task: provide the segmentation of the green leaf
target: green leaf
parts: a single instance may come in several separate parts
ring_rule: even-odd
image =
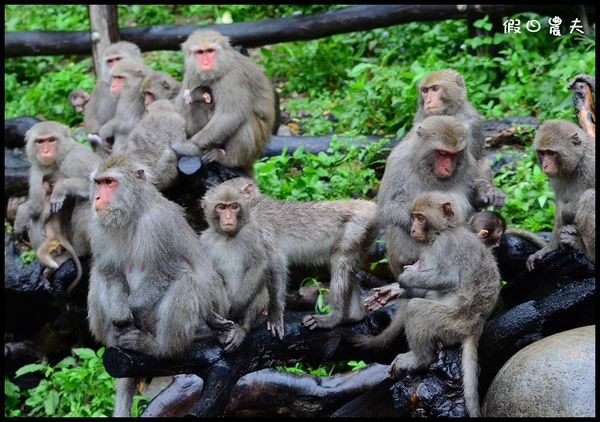
[[[85,360],[94,358],[96,357],[96,353],[94,350],[87,348],[77,348],[73,349],[73,351],[78,357]]]
[[[28,373],[31,373],[39,371],[43,371],[49,366],[46,364],[28,364],[18,369],[15,373],[15,377],[18,377]]]
[[[59,395],[57,391],[51,390],[53,391],[49,391],[44,402],[44,408],[47,415],[54,415],[56,411],[57,407],[59,403]]]

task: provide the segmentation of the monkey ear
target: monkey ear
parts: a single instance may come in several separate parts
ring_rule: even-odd
[[[579,146],[582,142],[581,138],[580,138],[578,133],[576,133],[571,136],[572,141],[573,145]]]
[[[459,87],[464,88],[465,86],[465,82],[463,76],[460,74],[459,73],[456,77],[456,83]]]
[[[477,234],[479,238],[484,239],[488,237],[489,233],[489,231],[485,229],[481,229]]]
[[[243,192],[252,196],[254,196],[256,193],[256,187],[255,185],[251,183],[247,183],[242,189]]]
[[[136,172],[137,177],[142,180],[144,181],[148,180],[146,178],[145,171],[142,169],[138,169]]]
[[[453,210],[450,202],[444,202],[446,203],[442,204],[442,210],[444,218],[449,219],[450,219],[454,216],[454,212]]]
[[[417,136],[422,137],[424,136],[425,130],[421,127],[423,126],[420,126],[418,127],[416,132]]]

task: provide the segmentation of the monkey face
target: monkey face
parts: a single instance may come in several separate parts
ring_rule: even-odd
[[[111,204],[114,200],[115,192],[119,184],[118,180],[114,177],[106,176],[94,178],[95,188],[93,206],[97,217],[104,217],[110,214],[111,210],[110,209]]]
[[[457,158],[457,153],[452,150],[439,148],[434,150],[435,163],[434,166],[434,173],[436,177],[443,179],[450,178],[453,174],[456,166]]]
[[[235,203],[220,203],[215,206],[215,212],[218,217],[220,231],[224,233],[233,233],[238,230],[239,222],[238,220],[241,209],[240,203],[233,202]]]
[[[411,227],[410,234],[413,239],[414,240],[419,243],[424,243],[427,239],[427,221],[426,217],[422,214],[418,213],[411,213]]]
[[[423,100],[423,104],[424,108],[428,115],[443,114],[445,109],[445,106],[442,98],[443,90],[442,86],[438,84],[427,87],[421,87],[421,95]]]
[[[215,58],[217,53],[215,47],[211,44],[208,45],[195,47],[192,51],[192,54],[199,66],[201,71],[205,72],[209,72],[213,69],[214,63]]]
[[[57,147],[57,139],[53,136],[47,135],[45,136],[40,136],[34,141],[37,148],[37,156],[40,162],[44,164],[48,164],[52,163],[56,159]]]
[[[125,79],[123,76],[119,75],[113,75],[111,78],[111,84],[110,91],[113,96],[115,96],[119,95],[119,94],[122,89],[124,85]]]
[[[122,55],[118,54],[110,56],[106,59],[106,63],[109,69],[113,69],[111,68],[119,61],[123,58]]]
[[[559,168],[559,155],[556,151],[548,150],[537,150],[538,160],[543,171],[548,177],[552,177],[557,175]]]

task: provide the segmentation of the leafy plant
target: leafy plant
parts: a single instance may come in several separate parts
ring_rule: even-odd
[[[22,263],[26,266],[30,264],[35,259],[36,255],[35,250],[29,250],[21,253],[20,253],[18,257]]]
[[[313,277],[309,277],[302,280],[299,287],[304,287],[313,285],[317,285],[317,299],[315,305],[315,312],[321,314],[329,313],[331,309],[329,304],[324,304],[324,293],[328,292],[330,288],[321,287],[318,279]]]
[[[114,379],[106,372],[102,363],[103,347],[96,352],[87,348],[77,348],[72,350],[78,359],[71,356],[64,358],[53,367],[46,362],[26,365],[16,371],[16,377],[33,372],[41,372],[44,377],[37,386],[23,391],[20,398],[20,410],[23,416],[73,416],[77,417],[100,416],[109,416],[112,412],[114,397]],[[11,389],[12,404],[15,405],[15,388]],[[8,413],[18,410],[9,408]],[[8,407],[5,403],[5,415]]]

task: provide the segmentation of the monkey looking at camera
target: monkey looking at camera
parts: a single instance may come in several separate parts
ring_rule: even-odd
[[[144,103],[146,110],[152,102],[159,100],[166,100],[173,101],[179,92],[181,85],[181,83],[177,81],[166,72],[153,71],[142,81],[142,91],[144,95]]]
[[[387,347],[404,331],[408,342],[409,351],[396,356],[390,366],[389,375],[397,379],[403,372],[426,367],[434,361],[436,354],[436,342],[440,341],[445,345],[462,344],[462,366],[466,408],[471,417],[479,416],[477,344],[485,322],[493,310],[500,290],[500,277],[496,261],[492,253],[476,235],[456,219],[450,198],[439,192],[429,192],[417,197],[411,207],[411,237],[424,246],[419,256],[421,269],[414,271],[405,271],[397,278],[402,292],[400,302],[389,326],[381,333],[374,337],[354,334],[348,339],[359,347],[366,349],[382,349]],[[417,298],[412,295],[413,289],[420,293]]]
[[[181,90],[175,101],[177,111],[185,117],[189,142],[173,145],[174,150],[181,155],[200,155],[204,162],[216,161],[225,166],[232,167],[240,167],[251,174],[253,164],[260,155],[270,137],[275,118],[273,89],[262,69],[248,58],[233,49],[227,37],[215,31],[209,30],[202,30],[193,32],[182,45],[185,61],[185,72]],[[211,103],[206,105],[206,99],[197,103],[193,100],[198,87],[209,90]]]
[[[503,193],[487,181],[477,177],[478,172],[477,167],[467,146],[470,136],[468,128],[456,118],[449,116],[431,116],[413,128],[388,156],[384,173],[379,190],[377,203],[378,223],[386,232],[386,246],[391,271],[396,278],[402,273],[404,266],[413,264],[416,260],[421,246],[410,237],[410,227],[409,210],[412,202],[420,193],[437,190],[444,191],[453,196],[453,209],[458,218],[465,222],[473,212],[489,205],[500,207],[504,201]]]
[[[55,183],[51,175],[44,177],[43,184],[43,189],[45,194],[43,211],[41,217],[43,224],[42,236],[43,240],[39,247],[36,250],[36,256],[41,263],[47,268],[44,272],[44,277],[48,280],[60,266],[67,260],[69,256],[73,259],[76,267],[76,277],[67,290],[67,294],[70,294],[78,284],[82,276],[82,269],[80,261],[74,248],[69,240],[67,228],[69,224],[72,210],[65,206],[57,213],[51,214],[51,204],[50,199]]]
[[[163,197],[153,184],[147,180],[144,168],[125,157],[117,155],[105,161],[89,176],[94,185],[90,190],[90,199],[92,204],[91,239],[93,258],[88,296],[88,316],[90,331],[97,340],[108,346],[116,346],[161,357],[170,357],[182,352],[198,335],[211,335],[207,325],[215,319],[213,312],[222,314],[224,310],[217,307],[226,303],[218,277],[206,257],[206,252],[192,228],[187,224],[181,207]],[[132,398],[136,384],[135,379],[126,378],[116,380],[115,416],[129,416]],[[218,318],[214,325],[219,326]]]
[[[109,154],[116,144],[126,143],[127,137],[144,115],[145,107],[144,95],[141,88],[144,78],[152,72],[150,68],[141,63],[126,59],[122,59],[110,70],[111,80],[110,91],[112,95],[118,98],[114,117],[104,124],[100,129],[98,134],[102,141],[102,145]]]
[[[81,114],[84,110],[85,105],[89,102],[90,98],[90,94],[88,94],[85,90],[81,89],[75,89],[69,93],[68,98],[69,103],[72,107],[74,111]]]
[[[208,190],[202,200],[202,205],[209,227],[201,236],[201,240],[206,246],[205,250],[222,282],[225,287],[228,304],[224,307],[230,311],[223,316],[236,323],[228,330],[219,335],[225,351],[230,353],[238,348],[262,311],[267,309],[269,300],[267,289],[270,268],[267,248],[260,228],[250,209],[251,197],[230,184],[223,183]],[[252,189],[251,184],[245,189]]]
[[[528,257],[526,265],[530,272],[535,266],[536,262],[542,259],[547,253],[559,249],[561,245],[561,232],[564,226],[572,223],[573,210],[578,208],[576,204],[586,190],[591,189],[595,190],[595,142],[586,132],[572,122],[565,120],[547,120],[538,128],[533,145],[536,150],[538,161],[542,170],[548,177],[552,189],[555,195],[556,204],[553,231],[548,245]],[[590,213],[591,218],[594,218],[594,209],[581,210],[580,221],[586,218],[586,213]]]
[[[37,249],[42,241],[42,222],[40,218],[43,211],[46,195],[43,184],[43,178],[47,177],[55,182],[50,198],[50,208],[52,213],[57,213],[61,209],[66,198],[70,196],[87,199],[88,193],[88,177],[93,167],[101,161],[98,156],[73,140],[68,126],[52,121],[44,121],[34,125],[25,133],[26,153],[31,164],[29,178],[29,189],[27,201],[20,205],[17,209],[14,226],[15,233],[19,238],[27,231],[33,249]]]

